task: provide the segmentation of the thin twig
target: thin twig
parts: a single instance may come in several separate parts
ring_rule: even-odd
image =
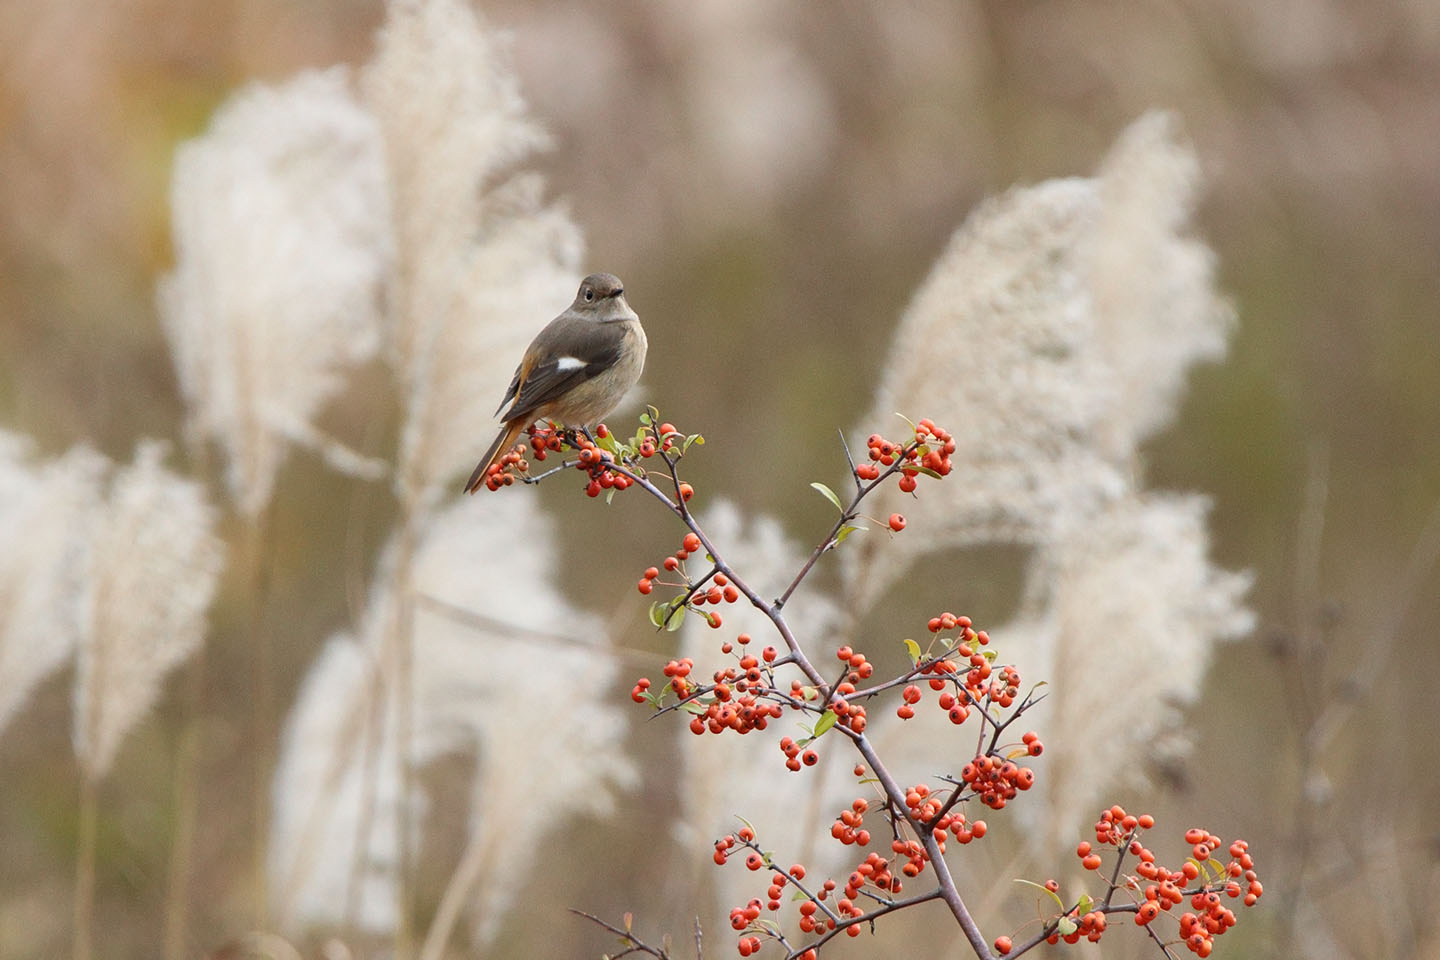
[[[567,909],[573,914],[585,918],[620,937],[627,948],[623,953],[611,955],[613,960],[634,953],[644,953],[661,960],[670,960],[670,955],[665,949],[652,947],[640,940],[627,930],[617,927],[594,915],[572,907]],[[699,943],[699,922],[697,917],[696,924],[696,933],[697,951]]]

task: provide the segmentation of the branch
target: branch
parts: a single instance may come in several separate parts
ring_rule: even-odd
[[[672,960],[666,949],[651,947],[632,935],[628,930],[619,928],[587,912],[571,907],[569,912],[587,919],[620,937],[627,949],[618,954],[610,955],[613,960],[635,953],[647,954],[661,960]],[[697,917],[696,926],[697,960],[699,956],[700,937],[699,922]],[[627,914],[627,926],[630,918]]]

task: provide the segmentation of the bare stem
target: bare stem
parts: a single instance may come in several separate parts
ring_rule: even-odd
[[[79,816],[78,823],[76,886],[75,890],[73,960],[90,960],[93,955],[93,920],[96,871],[95,867],[98,813],[97,784],[89,772],[82,769],[80,776]]]

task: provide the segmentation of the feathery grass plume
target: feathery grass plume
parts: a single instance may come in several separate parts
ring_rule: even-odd
[[[463,908],[471,912],[478,942],[492,938],[522,878],[517,872],[560,813],[603,812],[611,801],[608,785],[631,783],[634,770],[616,746],[623,741],[624,717],[609,699],[617,667],[603,649],[588,645],[594,631],[551,585],[553,527],[529,499],[490,498],[452,507],[434,516],[419,545],[414,562],[414,743],[416,763],[457,752],[474,753],[478,761],[472,797],[470,834],[457,878],[440,909],[453,926]],[[365,765],[380,783],[363,852],[364,892],[356,919],[371,929],[388,930],[394,923],[393,887],[397,848],[394,805],[399,801],[393,711],[388,709],[379,751],[366,759],[364,741],[367,711],[395,701],[381,670],[383,639],[394,604],[391,550],[376,577],[377,589],[359,632],[361,639],[334,638],[308,678],[288,725],[273,791],[274,817],[270,863],[277,908],[292,926],[341,922],[365,796]],[[583,704],[550,700],[541,664],[559,665],[588,695]],[[509,607],[523,595],[526,622],[511,624],[488,619],[482,611]],[[552,629],[587,641],[557,640]],[[542,780],[547,788],[537,794],[532,785]],[[411,822],[422,822],[413,802]]]
[[[499,40],[483,29],[477,16],[463,0],[391,0],[374,61],[364,72],[364,100],[381,126],[394,211],[397,263],[391,321],[391,358],[399,376],[406,413],[401,437],[398,482],[404,500],[432,508],[446,479],[469,467],[495,426],[486,399],[498,397],[514,372],[511,365],[543,322],[559,312],[568,301],[581,250],[579,232],[562,208],[544,203],[541,178],[514,168],[549,141],[529,118]]]
[[[34,463],[27,440],[0,430],[0,544],[7,545],[0,552],[0,733],[24,704],[32,689],[73,654],[79,630],[78,612],[89,541],[89,528],[94,519],[101,481],[108,462],[92,449],[79,445],[62,457],[46,463]]]
[[[956,475],[913,499],[889,487],[871,508],[878,516],[900,508],[930,534],[922,538],[872,538],[847,553],[850,592],[862,610],[919,556],[938,549],[989,542],[1041,542],[1052,519],[1075,512],[1092,513],[1131,490],[1136,443],[1171,419],[1189,365],[1222,354],[1233,315],[1213,288],[1213,257],[1204,245],[1183,235],[1196,188],[1196,162],[1167,114],[1148,114],[1129,127],[1104,161],[1097,178],[1057,180],[1011,191],[980,206],[956,233],[903,317],[864,434],[875,430],[898,437],[907,429],[894,412],[929,416],[954,432],[959,449]],[[943,364],[914,362],[920,346],[931,356],[950,358]],[[873,562],[884,549],[886,564]]]
[[[231,99],[216,115],[207,134],[182,146],[177,155],[171,195],[177,266],[159,285],[159,304],[189,418],[191,440],[214,439],[226,455],[228,489],[242,515],[256,517],[269,501],[277,472],[292,442],[317,449],[335,468],[375,478],[384,469],[320,433],[311,421],[324,403],[341,387],[343,371],[373,355],[379,343],[378,310],[393,255],[382,149],[377,125],[350,94],[346,69],[305,72],[280,87],[253,86]]]
[[[347,634],[333,636],[310,668],[289,719],[272,786],[273,809],[268,860],[273,913],[281,930],[307,924],[339,924],[350,918],[365,930],[386,931],[395,927],[395,900],[392,889],[396,857],[395,816],[378,813],[368,818],[369,835],[363,856],[357,857],[356,844],[362,823],[367,792],[378,810],[393,810],[399,791],[392,722],[376,725],[375,742],[367,742],[373,710],[384,709],[375,646]],[[354,908],[354,918],[345,917],[347,906]]]
[[[853,766],[852,752],[838,744],[822,752],[823,776],[792,777],[783,767],[783,757],[777,749],[758,749],[754,738],[729,735],[694,737],[687,729],[679,735],[690,740],[680,752],[686,789],[679,792],[682,808],[676,826],[678,840],[690,853],[687,863],[702,864],[689,879],[691,888],[708,879],[717,885],[716,912],[703,920],[723,923],[730,907],[753,896],[753,875],[741,870],[714,871],[710,858],[714,838],[737,829],[737,814],[752,822],[766,843],[784,837],[808,844],[825,832],[841,795],[838,775]],[[735,504],[720,500],[698,519],[727,562],[764,597],[778,597],[805,562],[809,550],[786,536],[778,521],[770,517],[756,517],[747,524]],[[771,621],[743,599],[723,609],[724,629],[715,631],[691,614],[681,630],[680,655],[693,658],[700,673],[707,675],[724,660],[718,649],[722,640],[745,632],[751,635],[750,651],[757,655],[767,645],[785,649]],[[839,611],[827,596],[802,586],[784,607],[786,622],[817,663],[828,653],[826,638],[839,620]],[[777,850],[777,856],[810,860],[814,848]],[[793,723],[788,717],[777,724],[788,728]]]
[[[1037,825],[1028,834],[1039,851],[1072,841],[1118,778],[1140,779],[1145,761],[1170,758],[1156,753],[1185,750],[1188,742],[1179,727],[1183,710],[1198,697],[1215,644],[1250,632],[1254,618],[1243,602],[1252,577],[1215,568],[1208,560],[1207,501],[1204,497],[1149,494],[1122,498],[1095,516],[1068,519],[1036,554],[1028,578],[1028,595],[1016,622],[992,630],[1004,658],[1014,658],[1024,677],[1051,680],[1028,728],[1039,730],[1048,749],[1038,763],[1040,785],[1019,809]]]
[[[84,588],[79,600],[80,632],[74,700],[74,734],[77,757],[86,776],[95,782],[105,776],[126,733],[154,704],[164,675],[199,646],[206,628],[206,615],[223,563],[223,545],[213,536],[214,514],[198,484],[169,472],[162,464],[164,445],[153,440],[140,443],[133,463],[116,472],[107,499],[92,521]]]
[[[1205,243],[1187,234],[1200,186],[1199,164],[1191,148],[1184,142],[1177,118],[1169,112],[1155,111],[1145,114],[1124,130],[1098,169],[1100,218],[1094,240],[1088,247],[1088,283],[1102,356],[1112,376],[1104,384],[1113,392],[1100,425],[1101,441],[1116,462],[1128,459],[1141,441],[1169,423],[1177,407],[1189,366],[1224,356],[1235,321],[1233,306],[1215,288],[1215,255]]]

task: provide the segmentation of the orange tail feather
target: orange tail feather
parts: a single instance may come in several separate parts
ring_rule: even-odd
[[[483,485],[485,475],[490,465],[500,456],[509,449],[527,424],[517,421],[506,424],[478,464],[464,488],[465,493],[473,494]]]

